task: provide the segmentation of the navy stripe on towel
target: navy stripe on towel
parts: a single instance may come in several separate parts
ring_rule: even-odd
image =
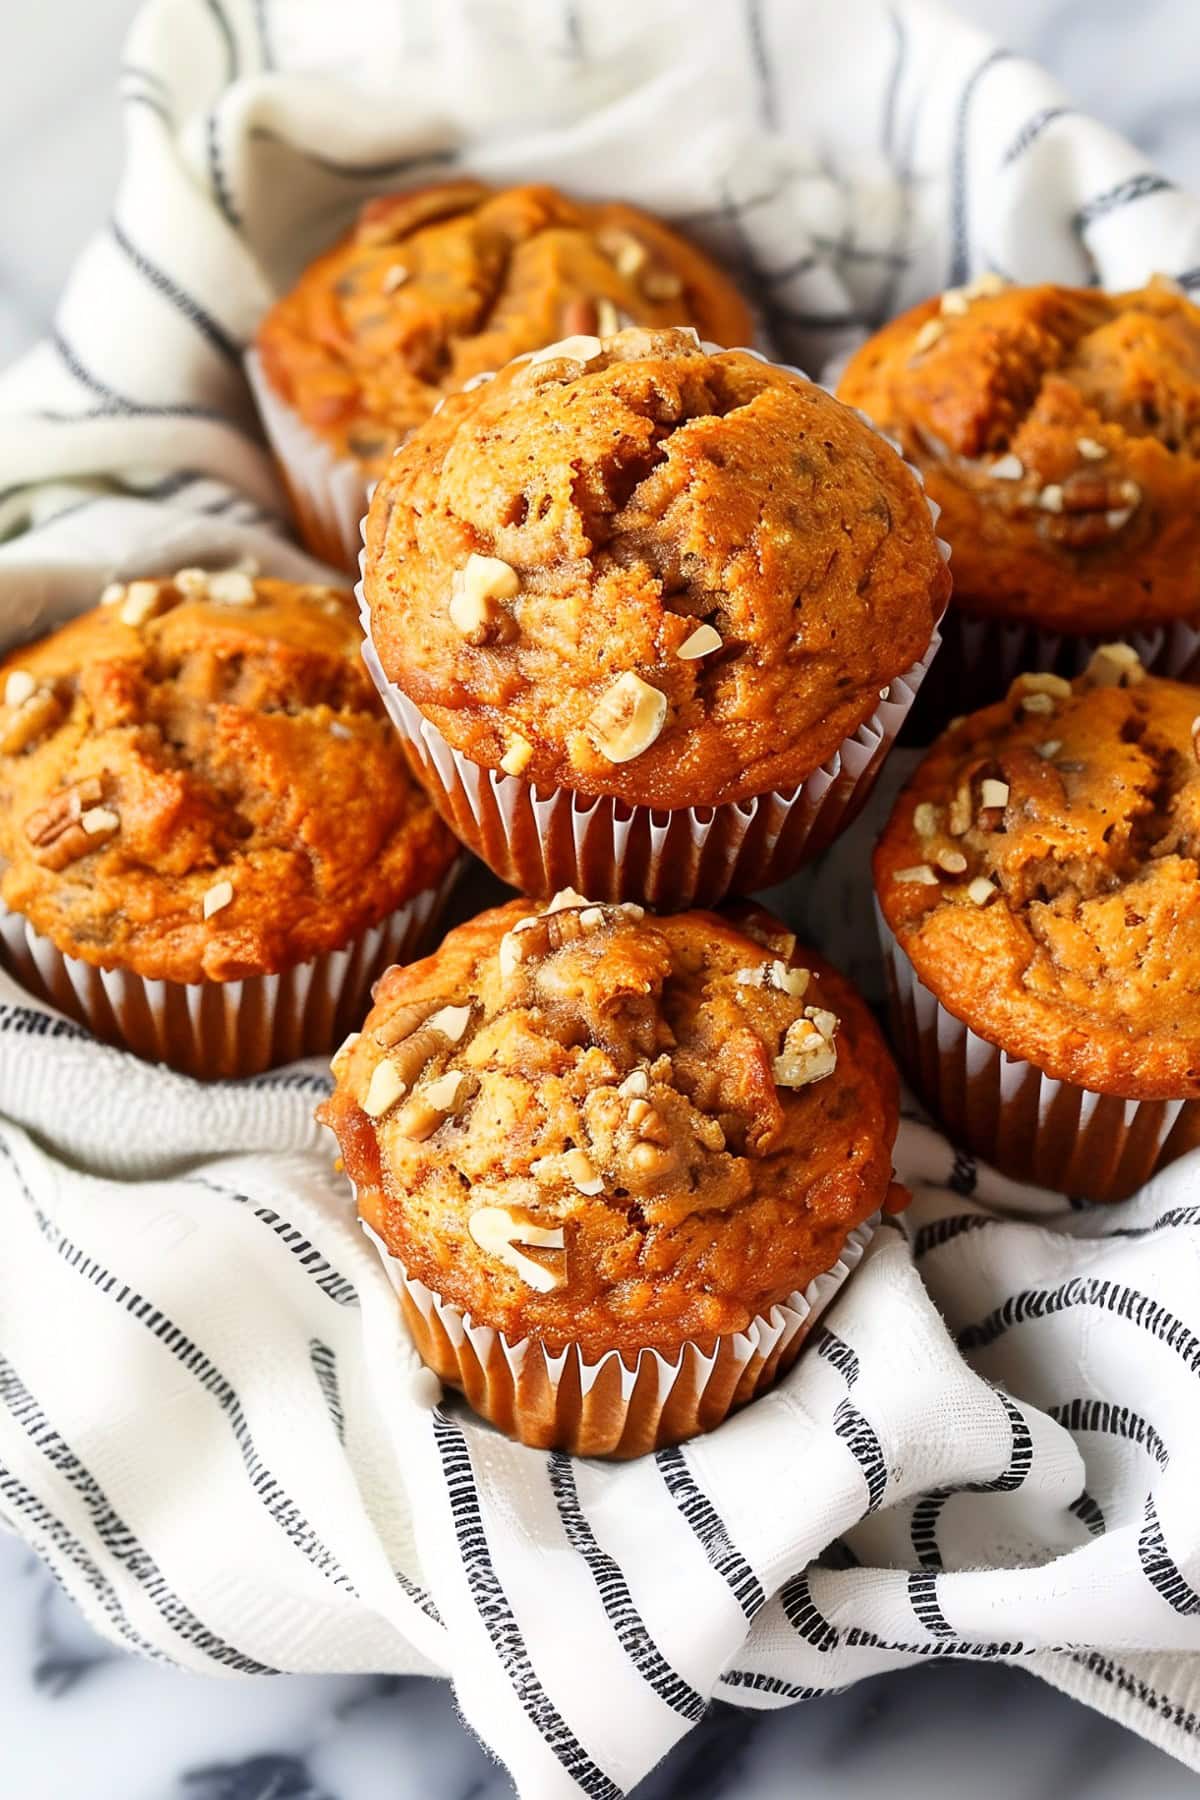
[[[531,1725],[589,1800],[623,1800],[622,1790],[594,1763],[549,1698],[534,1668],[510,1604],[494,1568],[484,1525],[467,1441],[460,1427],[438,1407],[432,1413],[434,1439],[441,1461],[456,1538],[469,1590],[498,1660]]]

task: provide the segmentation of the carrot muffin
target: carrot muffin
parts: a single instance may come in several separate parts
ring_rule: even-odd
[[[949,578],[918,478],[865,422],[804,377],[743,351],[706,351],[689,333],[630,330],[609,339],[580,335],[513,364],[487,384],[449,399],[393,459],[371,500],[362,588],[378,678],[436,800],[460,834],[506,878],[532,892],[587,881],[590,891],[678,904],[780,879],[846,821],[910,702],[949,590]],[[693,885],[669,886],[703,851],[709,867]],[[658,830],[673,821],[674,841],[649,851],[651,810]],[[589,808],[588,849],[566,815]],[[705,809],[703,843],[690,809]]]
[[[1117,294],[1055,286],[1015,287],[989,277],[929,300],[890,323],[855,354],[842,379],[838,393],[898,437],[942,509],[939,527],[953,549],[956,609],[967,615],[1043,634],[1093,637],[1173,627],[1163,644],[1173,673],[1200,647],[1195,628],[1200,622],[1200,311],[1177,285],[1160,277],[1141,290]],[[986,642],[973,646],[982,672],[999,667]],[[1088,645],[1062,667],[1074,673],[1091,652]],[[1041,667],[1057,647],[1046,643]]]
[[[619,201],[577,201],[544,184],[498,191],[477,180],[458,180],[369,201],[350,235],[312,265],[264,318],[258,334],[259,377],[268,395],[267,425],[274,428],[275,404],[286,409],[276,446],[289,473],[297,424],[333,458],[357,470],[360,519],[366,484],[379,477],[395,447],[433,411],[441,397],[520,354],[569,334],[616,331],[622,324],[688,325],[723,345],[750,341],[752,320],[735,287],[701,252],[657,220]],[[312,547],[333,560],[337,552],[305,498],[303,480],[294,482],[302,524],[323,539]],[[355,566],[359,543],[355,518],[349,565]]]
[[[363,1219],[379,1240],[422,1357],[498,1426],[528,1442],[627,1456],[711,1427],[789,1365],[824,1301],[857,1258],[866,1222],[888,1198],[897,1114],[896,1076],[872,1017],[848,984],[761,911],[740,924],[706,912],[651,919],[637,905],[599,905],[566,891],[539,912],[520,899],[462,925],[426,960],[387,972],[363,1028],[334,1057],[336,1089],[319,1114],[337,1134]],[[710,1373],[696,1354],[716,1356]]]
[[[106,589],[101,605],[0,663],[0,877],[6,959],[19,978],[110,1040],[201,1075],[239,1073],[328,1048],[389,957],[411,947],[454,858],[455,846],[408,771],[359,659],[360,640],[349,594],[252,577],[241,569],[183,569],[171,578],[135,580]]]
[[[897,1026],[915,1077],[954,1135],[1011,1174],[1102,1200],[1122,1197],[1200,1138],[1200,778],[1196,689],[1146,675],[1132,650],[1116,643],[1097,650],[1087,672],[1070,684],[1050,672],[1019,677],[1006,700],[957,723],[938,740],[903,793],[875,852],[875,881],[896,979]]]

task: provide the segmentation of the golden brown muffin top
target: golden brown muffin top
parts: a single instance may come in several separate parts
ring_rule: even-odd
[[[943,510],[939,529],[952,547],[956,602],[968,610],[1075,632],[1105,632],[1200,614],[1200,311],[1174,283],[1158,278],[1143,290],[1117,294],[1048,285],[1020,289],[987,279],[934,298],[895,319],[858,351],[842,378],[838,394],[898,436]]]
[[[389,464],[370,505],[364,582],[373,639],[385,671],[455,747],[478,763],[549,785],[665,808],[715,804],[799,783],[874,711],[882,689],[924,652],[950,586],[918,479],[863,421],[805,378],[740,351],[709,353],[689,333],[628,331],[612,339],[568,339],[446,403]]]
[[[336,1090],[319,1115],[335,1130],[365,1218],[414,1277],[508,1337],[582,1343],[588,1353],[672,1344],[735,1330],[834,1264],[850,1231],[886,1200],[897,1119],[896,1077],[876,1025],[847,982],[806,951],[796,961],[795,938],[768,915],[755,912],[746,929],[709,912],[652,919],[635,906],[596,905],[567,890],[540,911],[519,899],[453,930],[433,956],[384,976],[363,1030],[335,1056]]]
[[[902,794],[874,855],[876,887],[885,917],[927,988],[977,1033],[1056,1078],[1133,1099],[1200,1096],[1200,765],[1197,761],[1198,689],[1146,676],[1127,645],[1097,650],[1089,671],[1072,684],[1048,674],[1018,677],[1007,699],[954,725],[937,741]]]
[[[496,191],[476,180],[460,180],[369,201],[350,235],[306,271],[295,288],[272,308],[261,324],[257,344],[268,380],[337,456],[352,456],[372,479],[378,476],[396,445],[432,412],[441,395],[459,390],[472,376],[501,367],[514,356],[573,333],[617,330],[622,324],[693,325],[706,337],[730,346],[751,341],[752,320],[733,283],[693,246],[651,216],[623,203],[577,201],[546,185]]]
[[[63,951],[91,963],[173,981],[228,980],[279,970],[344,944],[444,873],[456,848],[413,780],[363,667],[352,597],[335,589],[253,579],[239,568],[211,574],[191,568],[169,578],[114,584],[98,607],[0,662],[0,896]]]

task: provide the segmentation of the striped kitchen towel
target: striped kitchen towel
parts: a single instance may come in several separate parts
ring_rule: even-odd
[[[907,1119],[896,1160],[918,1194],[910,1215],[884,1226],[802,1362],[776,1391],[695,1444],[615,1467],[511,1445],[473,1418],[415,1362],[378,1260],[356,1229],[311,1113],[325,1073],[308,1064],[245,1082],[199,1085],[101,1046],[0,976],[0,1166],[8,1199],[0,1284],[0,1516],[39,1550],[95,1625],[132,1649],[213,1675],[298,1670],[409,1671],[452,1678],[465,1717],[511,1769],[526,1800],[624,1795],[717,1696],[756,1708],[785,1705],[930,1656],[1016,1660],[1200,1767],[1200,1169],[1182,1161],[1125,1206],[1087,1211],[1036,1203]],[[982,270],[1119,285],[1163,269],[1200,288],[1200,209],[1030,67],[919,0],[750,0],[707,9],[621,0],[153,0],[135,24],[122,77],[129,158],[111,219],[84,253],[46,342],[0,380],[0,623],[7,642],[83,608],[110,577],[251,553],[278,574],[305,574],[242,379],[241,352],[265,304],[369,193],[462,165],[498,180],[534,177],[637,199],[677,219],[736,268],[781,355],[821,367],[897,306]],[[833,943],[841,890],[823,873],[812,903],[818,938]]]

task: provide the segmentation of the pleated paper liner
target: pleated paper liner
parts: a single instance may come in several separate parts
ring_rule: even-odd
[[[1105,643],[1124,642],[1136,650],[1144,667],[1154,674],[1184,682],[1200,682],[1200,626],[1183,620],[1152,627],[1085,635],[1047,632],[1033,625],[976,617],[962,611],[952,602],[941,623],[942,649],[936,666],[913,711],[904,733],[906,743],[930,743],[951,718],[1003,699],[1016,675],[1027,672],[1053,672],[1070,679],[1083,672],[1096,649]]]
[[[712,906],[731,893],[748,893],[783,880],[838,836],[860,811],[938,648],[937,629],[923,657],[891,684],[870,718],[798,787],[709,808],[656,810],[558,788],[543,792],[522,779],[475,763],[458,751],[385,674],[369,635],[369,612],[360,581],[357,590],[365,630],[364,659],[406,747],[412,767],[453,832],[503,880],[532,896],[545,896],[570,886],[598,901],[640,901],[662,910]]]
[[[753,1320],[745,1331],[717,1337],[708,1344],[688,1342],[672,1357],[651,1349],[623,1353],[613,1350],[590,1362],[575,1344],[552,1350],[535,1339],[508,1340],[502,1333],[480,1324],[407,1273],[365,1219],[359,1222],[379,1252],[420,1357],[444,1382],[462,1391],[473,1409],[509,1436],[537,1448],[562,1448],[578,1455],[630,1459],[710,1430],[769,1387],[791,1367],[816,1322],[861,1259],[879,1215],[851,1231],[834,1267]]]
[[[425,889],[345,947],[276,973],[237,981],[184,983],[145,979],[125,970],[103,970],[60,951],[21,915],[0,905],[0,961],[29,992],[87,1028],[99,1039],[198,1078],[246,1077],[308,1056],[327,1054],[360,1023],[369,1006],[371,986],[392,962],[409,960],[423,947],[459,870],[455,864],[437,888]]]
[[[945,1127],[951,1139],[1012,1178],[1075,1197],[1102,1202],[1121,1201],[1138,1191],[1154,1172],[1200,1144],[1200,1100],[1128,1100],[1050,1078],[1032,1064],[991,1044],[946,1009],[922,982],[882,917],[879,921],[895,1046],[917,1093]]]
[[[295,411],[271,388],[256,351],[245,357],[245,369],[269,443],[279,465],[304,542],[316,556],[351,575],[357,572],[361,540],[361,523],[371,488],[358,464],[349,458],[337,458],[309,429]]]

